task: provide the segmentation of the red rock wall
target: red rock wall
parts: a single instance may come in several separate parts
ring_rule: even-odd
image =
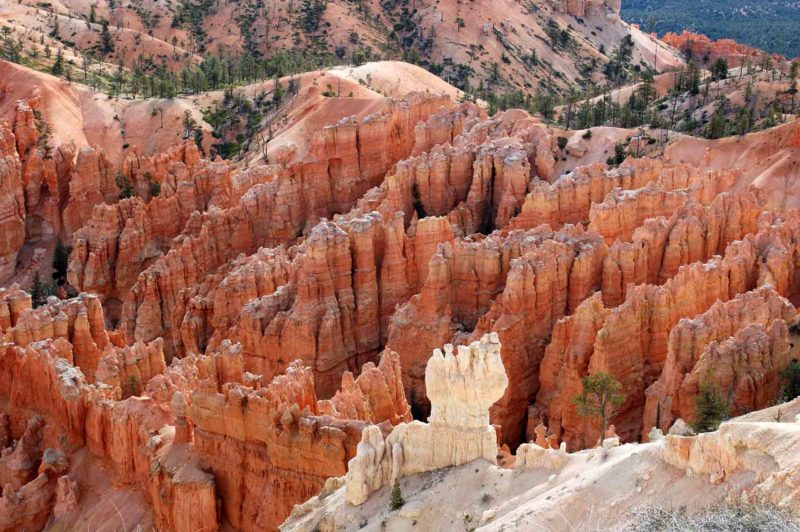
[[[680,269],[677,275],[662,286],[642,285],[629,292],[623,305],[610,309],[604,308],[599,294],[582,304],[574,315],[559,322],[556,326],[542,364],[541,375],[542,388],[537,397],[537,405],[548,426],[574,447],[589,444],[596,439],[592,422],[578,417],[568,401],[581,390],[580,380],[583,376],[600,371],[611,373],[623,384],[626,401],[612,421],[623,438],[636,438],[641,432],[646,388],[657,380],[667,358],[669,333],[682,318],[691,318],[706,311],[718,300],[726,301],[752,289],[769,283],[783,296],[794,296],[793,281],[798,223],[797,215],[791,215],[785,224],[778,219],[755,235],[751,234],[728,245],[724,257],[716,257],[705,263],[695,263]]]
[[[657,426],[666,432],[676,419],[690,420],[694,418],[694,398],[697,394],[699,384],[707,381],[721,391],[730,391],[736,413],[763,408],[778,395],[778,373],[788,365],[788,345],[785,323],[792,321],[796,314],[794,307],[770,286],[765,286],[754,291],[744,293],[726,302],[718,301],[707,311],[692,319],[681,320],[669,333],[667,358],[658,380],[647,388],[643,420],[643,435],[647,434],[652,426]],[[780,320],[784,325],[775,325]]]

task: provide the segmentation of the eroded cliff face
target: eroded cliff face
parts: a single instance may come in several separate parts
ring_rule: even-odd
[[[743,293],[726,302],[718,301],[705,312],[692,319],[683,319],[670,331],[667,358],[658,380],[647,388],[643,427],[643,437],[654,425],[666,432],[676,419],[694,419],[694,399],[698,392],[699,384],[711,384],[715,389],[728,391],[733,412],[739,414],[764,408],[778,396],[780,387],[779,370],[788,366],[789,356],[786,323],[792,323],[796,315],[794,307],[768,284],[751,292]]]
[[[168,353],[184,354],[180,329],[187,309],[202,303],[208,291],[216,287],[208,281],[218,270],[241,254],[251,255],[261,247],[291,244],[306,231],[310,232],[318,221],[349,210],[372,187],[377,185],[393,164],[420,144],[415,133],[415,126],[449,103],[447,98],[411,94],[404,100],[395,102],[387,113],[366,117],[360,122],[345,120],[325,128],[312,145],[303,161],[286,167],[279,165],[253,171],[238,180],[250,187],[228,207],[212,205],[202,213],[194,212],[169,251],[141,273],[126,298],[122,314],[122,327],[128,339],[146,341],[164,335]],[[205,338],[199,338],[200,349],[204,349]],[[267,173],[266,177],[252,176],[257,172]],[[199,295],[191,300],[192,292]]]
[[[621,7],[621,0],[549,0],[549,2],[556,11],[569,14],[576,17],[583,17],[590,11],[605,8],[618,15]]]
[[[68,456],[60,455],[61,466],[52,473],[43,465],[36,477],[37,463],[46,463],[55,451],[68,454],[85,446],[96,460],[109,466],[117,483],[139,487],[149,498],[157,526],[176,530],[215,529],[223,519],[242,530],[275,529],[293,507],[318,491],[328,477],[344,474],[364,426],[375,422],[387,430],[391,425],[410,420],[410,410],[403,391],[397,354],[384,354],[378,365],[367,364],[356,379],[349,372],[343,375],[341,388],[330,400],[318,401],[314,391],[313,372],[297,361],[285,373],[262,387],[261,377],[245,371],[241,346],[225,341],[222,352],[184,358],[166,367],[160,341],[121,347],[108,342],[95,374],[98,384],[90,384],[76,363],[86,342],[77,332],[88,307],[102,325],[102,309],[96,301],[86,297],[22,310],[15,326],[6,330],[0,365],[0,397],[4,398],[0,430],[4,446],[19,438],[12,453],[0,460],[0,480],[9,485],[0,503],[9,507],[8,526],[36,526],[52,512],[58,490],[80,490],[81,479],[72,473],[58,480],[68,467]],[[36,340],[28,343],[22,326],[34,319],[45,324],[35,329]],[[75,323],[66,326],[74,309]],[[56,317],[52,322],[41,319],[41,315]],[[81,511],[75,504],[69,511]]]
[[[620,435],[626,438],[634,438],[641,434],[645,389],[658,379],[668,358],[670,332],[677,326],[682,318],[691,318],[707,311],[718,301],[727,301],[758,287],[770,286],[781,295],[795,297],[796,289],[790,279],[794,270],[798,219],[795,212],[785,220],[765,216],[761,230],[729,243],[723,256],[715,256],[709,262],[689,264],[679,269],[677,275],[662,285],[641,285],[628,292],[624,303],[614,308],[606,308],[598,296],[584,302],[574,315],[558,323],[542,364],[541,379],[543,387],[537,398],[537,406],[551,428],[559,427],[564,439],[577,447],[585,444],[589,437],[595,438],[590,425],[569,407],[567,399],[580,391],[580,378],[598,371],[612,373],[623,385],[627,400],[613,420]],[[783,368],[788,362],[784,354],[772,354],[773,348],[765,346],[765,364],[770,367],[773,355]],[[758,375],[759,384],[773,390],[774,368]],[[728,335],[733,335],[738,328],[730,316],[723,320]],[[780,343],[782,335],[776,329],[769,337]],[[792,320],[795,314],[790,310],[785,317]],[[775,345],[774,350],[785,351],[785,346]],[[673,362],[667,371],[674,371]],[[726,384],[735,385],[734,378]]]
[[[757,186],[747,186],[749,169],[632,157],[615,169],[601,163],[578,166],[556,176],[559,131],[517,109],[487,118],[479,107],[428,95],[387,102],[384,112],[358,119],[344,119],[317,132],[304,155],[250,167],[203,159],[192,142],[151,157],[130,157],[117,169],[95,149],[48,148],[37,128],[36,103],[20,104],[14,127],[0,128],[0,208],[5,264],[15,264],[20,249],[46,234],[74,237],[67,280],[82,293],[71,300],[52,297],[38,309],[18,286],[0,289],[0,447],[12,447],[0,469],[14,489],[3,500],[17,524],[33,526],[57,506],[57,520],[80,514],[82,477],[73,459],[81,452],[111,473],[114,481],[143,495],[157,527],[182,530],[228,526],[243,530],[276,529],[296,504],[347,479],[352,502],[361,501],[396,478],[481,458],[508,466],[557,468],[567,462],[561,441],[572,451],[600,440],[596,421],[578,416],[572,402],[585,376],[603,370],[621,381],[626,400],[613,417],[610,441],[647,439],[652,427],[668,429],[676,418],[691,419],[697,389],[708,381],[729,395],[737,412],[761,408],[777,397],[780,373],[790,361],[789,327],[795,320],[800,213],[778,209]],[[137,195],[119,201],[119,187],[127,178]]]

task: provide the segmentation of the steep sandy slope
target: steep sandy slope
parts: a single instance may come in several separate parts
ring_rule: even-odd
[[[494,89],[527,91],[541,86],[562,91],[577,82],[604,82],[602,69],[626,36],[633,42],[632,64],[662,71],[683,63],[675,50],[620,20],[616,2],[583,1],[567,2],[544,0],[522,4],[510,0],[457,3],[364,1],[354,5],[343,1],[272,2],[268,5],[254,0],[233,3],[211,0],[201,2],[152,0],[134,4],[104,1],[66,0],[47,4],[9,3],[0,9],[0,18],[25,45],[26,60],[40,69],[50,69],[57,49],[64,48],[65,59],[73,65],[73,77],[80,77],[86,54],[91,55],[89,71],[108,78],[119,63],[132,70],[134,65],[151,74],[161,65],[176,72],[201,62],[211,54],[274,60],[273,67],[291,65],[291,71],[311,70],[322,65],[360,63],[372,59],[405,59],[423,66],[461,88],[484,86]],[[102,20],[110,22],[107,36],[103,35]]]
[[[686,136],[680,138],[665,149],[665,161],[685,163],[707,170],[714,170],[736,168],[742,171],[738,184],[743,185],[752,183],[766,192],[772,206],[782,209],[791,209],[800,207],[800,197],[796,184],[800,170],[798,159],[800,155],[800,120],[796,119],[788,123],[769,130],[750,134],[742,137],[732,137],[715,140],[707,140]]]
[[[290,518],[281,526],[281,531],[426,530],[460,529],[494,531],[513,529],[572,530],[621,530],[623,524],[636,527],[635,511],[645,507],[694,513],[724,502],[763,501],[790,509],[796,508],[798,496],[796,481],[800,443],[800,399],[725,422],[718,431],[697,436],[660,436],[652,443],[619,445],[613,437],[602,447],[570,454],[530,444],[530,459],[519,450],[517,457],[498,466],[485,458],[447,468],[426,467],[425,472],[403,476],[398,483],[405,503],[397,510],[390,509],[390,485],[379,489],[363,503],[352,501],[353,486],[359,478],[349,473],[345,479],[331,479],[322,494],[295,508]],[[365,437],[358,451],[368,457]],[[778,409],[783,417],[775,421]],[[353,460],[350,471],[359,465]],[[403,442],[405,453],[409,442]]]
[[[183,114],[188,110],[197,122],[202,121],[202,114],[185,100],[139,100],[113,99],[104,94],[96,92],[81,84],[73,83],[8,62],[0,61],[0,119],[14,122],[17,102],[37,97],[43,118],[49,128],[50,136],[49,144],[54,147],[71,141],[78,148],[93,146],[99,148],[118,166],[128,154],[136,153],[147,155],[164,152],[170,147],[183,140]]]

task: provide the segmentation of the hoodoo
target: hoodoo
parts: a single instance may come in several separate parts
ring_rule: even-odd
[[[665,19],[631,24],[619,0],[503,0],[386,2],[217,0],[137,3],[60,1],[55,3],[5,2],[0,10],[0,482],[0,531],[65,529],[292,531],[581,529],[694,530],[711,521],[723,529],[798,530],[800,431],[800,200],[800,64],[746,41],[703,37]],[[739,15],[767,25],[775,13],[791,21],[793,8],[756,1]],[[664,0],[659,9],[695,14],[682,0]]]

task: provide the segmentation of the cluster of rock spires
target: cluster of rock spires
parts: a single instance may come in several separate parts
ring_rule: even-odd
[[[575,17],[582,17],[586,16],[588,12],[605,8],[618,15],[621,8],[621,0],[549,0],[549,2],[557,12],[566,13]]]
[[[0,530],[42,527],[49,518],[65,524],[80,511],[81,478],[69,460],[84,446],[93,462],[105,464],[118,483],[136,486],[150,503],[155,527],[176,530],[214,529],[224,523],[241,530],[276,529],[295,506],[321,491],[329,478],[346,477],[348,500],[356,505],[397,477],[482,459],[557,468],[569,451],[586,447],[601,439],[594,422],[578,416],[571,402],[586,375],[603,370],[622,382],[626,400],[612,420],[621,441],[648,440],[652,428],[668,430],[677,418],[691,419],[698,387],[711,374],[715,387],[730,393],[736,414],[770,406],[778,393],[780,372],[790,363],[789,327],[798,295],[795,266],[800,263],[800,213],[775,211],[757,188],[743,184],[742,172],[632,157],[613,170],[603,163],[584,164],[558,177],[560,132],[518,110],[487,117],[479,107],[428,95],[412,95],[363,120],[343,120],[320,131],[299,162],[240,168],[222,160],[205,160],[191,141],[154,157],[130,157],[116,169],[96,149],[46,145],[35,101],[19,103],[15,123],[0,127],[0,279],[23,278],[37,263],[16,269],[19,253],[59,236],[73,245],[67,280],[81,295],[32,308],[30,296],[15,286],[0,290],[0,448],[9,447],[1,461]],[[784,138],[786,148],[798,146],[798,122]],[[119,200],[120,188],[127,179],[136,196]],[[565,2],[566,10],[587,9],[584,3]]]

